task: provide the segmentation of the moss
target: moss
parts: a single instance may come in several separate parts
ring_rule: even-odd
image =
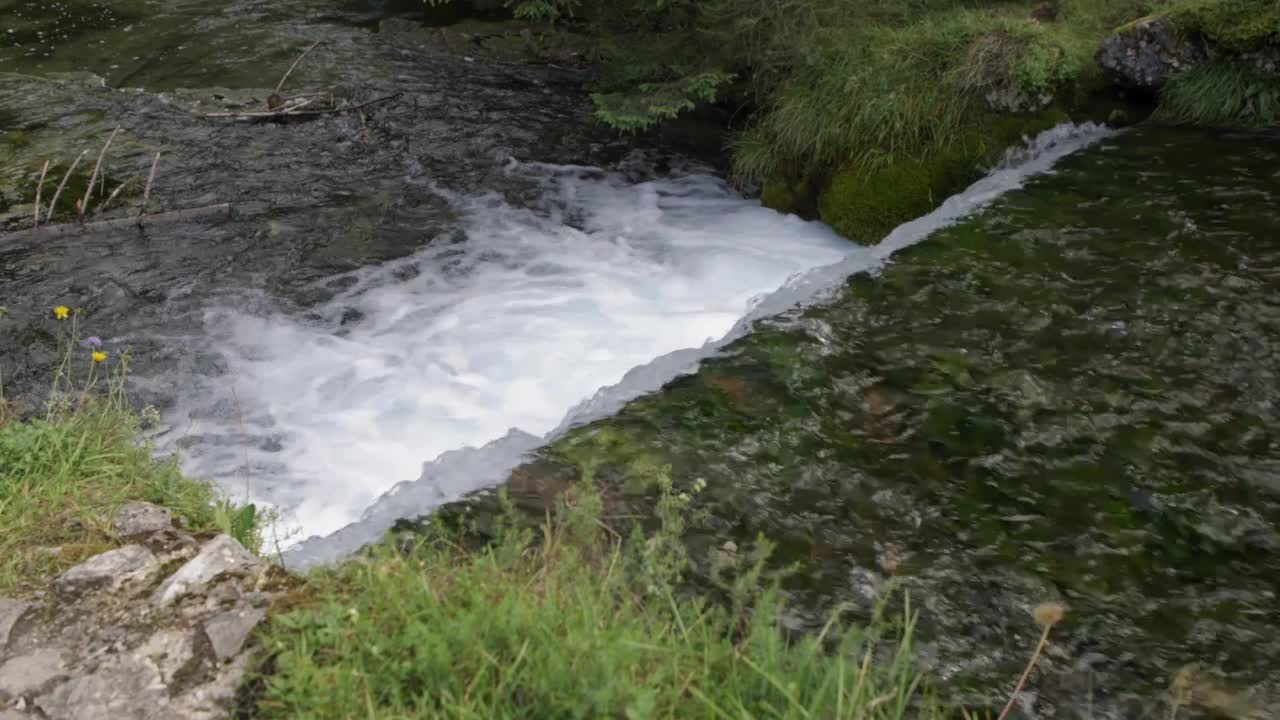
[[[806,218],[818,217],[818,209],[814,184],[809,178],[792,176],[780,173],[774,175],[765,182],[761,193],[760,200],[764,206],[782,213],[794,214]]]
[[[849,163],[836,172],[819,196],[818,203],[820,217],[842,235],[857,242],[869,244],[877,242],[896,226],[930,211],[946,197],[961,190],[980,176],[985,166],[998,159],[1005,150],[1021,142],[1023,138],[1070,120],[1070,115],[1060,108],[1050,108],[1040,113],[1026,116],[985,114],[983,121],[946,149],[868,170]]]
[[[1187,32],[1198,33],[1215,44],[1230,50],[1241,51],[1254,50],[1280,36],[1280,4],[1273,0],[1191,0],[1172,9],[1168,15],[1178,27]]]

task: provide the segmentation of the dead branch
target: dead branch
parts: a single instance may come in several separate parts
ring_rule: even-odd
[[[48,218],[52,220],[57,201],[69,178],[88,151],[84,150],[73,162],[62,179],[57,188],[49,205]]]
[[[84,223],[72,222],[41,226],[40,228],[12,233],[4,239],[28,235],[56,237],[71,234],[86,233],[131,227],[140,227],[190,221],[204,221],[213,222],[231,218],[232,208],[230,202],[214,205],[184,209],[136,217],[128,217]]]
[[[346,113],[360,110],[367,107],[396,99],[403,95],[403,92],[398,92],[356,105],[322,110],[290,110],[206,113],[201,116],[208,118],[220,118],[249,121],[258,121],[278,118],[301,117],[310,117]]]
[[[145,213],[147,205],[152,188],[157,168],[161,155],[161,151],[158,151],[154,159],[146,182],[140,215]]]
[[[131,176],[117,186],[117,188],[107,197],[105,201],[98,205],[96,209],[99,211],[105,210],[111,203],[121,192],[123,189],[139,177],[136,176]]]
[[[41,207],[40,200],[42,190],[49,164],[47,159],[43,165],[35,194],[34,209],[34,220],[33,229],[39,227]]]
[[[85,195],[79,204],[78,216],[82,220],[84,215],[88,210],[90,201],[93,193],[94,185],[98,178],[98,174],[104,157],[116,135],[120,132],[121,128],[117,127],[111,134],[101,150],[96,162],[87,187]]]
[[[280,79],[275,89],[274,94],[278,94],[280,92],[288,78],[293,71],[305,57],[322,42],[318,40],[310,46],[297,58]]]

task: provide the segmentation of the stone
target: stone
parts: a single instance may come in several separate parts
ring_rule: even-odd
[[[0,652],[7,647],[13,629],[33,605],[29,602],[5,598],[0,598]]]
[[[64,676],[65,664],[59,651],[52,649],[41,649],[28,654],[15,657],[0,666],[0,703],[6,703],[18,698],[39,693],[54,681]]]
[[[234,657],[241,651],[250,633],[266,616],[265,611],[257,608],[241,607],[213,618],[205,624],[204,630],[218,660],[225,661]]]
[[[155,633],[133,652],[134,656],[155,666],[163,682],[170,683],[195,657],[194,633],[186,630],[166,630]]]
[[[0,720],[30,720],[32,716],[12,710],[0,710]]]
[[[127,657],[92,674],[67,681],[36,701],[37,707],[51,720],[167,720],[174,717],[168,705],[168,695],[158,671],[152,664],[133,657]]]
[[[1103,42],[1096,56],[1097,63],[1111,79],[1120,85],[1147,90],[1157,90],[1174,74],[1197,66],[1208,58],[1202,43],[1175,28],[1171,20],[1165,17],[1153,17],[1138,21],[1122,28]]]
[[[55,587],[58,592],[66,594],[78,593],[88,589],[104,588],[114,590],[133,580],[147,576],[158,567],[157,557],[148,549],[140,545],[128,545],[123,547],[97,555],[67,571],[55,581]]]
[[[132,502],[124,505],[115,514],[112,521],[112,529],[117,535],[127,538],[149,534],[170,528],[172,524],[172,514],[168,509],[145,502]]]
[[[240,576],[247,575],[262,563],[231,536],[222,534],[205,543],[198,554],[162,583],[151,599],[155,605],[165,606],[189,593],[200,590],[218,577],[229,575]]]

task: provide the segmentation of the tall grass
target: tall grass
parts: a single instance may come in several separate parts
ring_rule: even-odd
[[[1156,117],[1164,121],[1195,124],[1204,126],[1271,127],[1280,124],[1280,80],[1272,73],[1265,72],[1237,63],[1212,63],[1172,76],[1161,92],[1161,102]]]
[[[868,630],[834,619],[819,635],[793,638],[781,628],[782,597],[775,587],[759,593],[761,555],[745,560],[727,587],[732,603],[714,604],[679,592],[679,574],[684,565],[678,531],[679,498],[667,491],[660,503],[663,530],[625,540],[599,523],[600,497],[583,483],[535,533],[508,526],[493,544],[476,550],[454,531],[436,530],[406,546],[381,545],[363,558],[310,577],[311,604],[274,619],[262,645],[272,656],[265,668],[254,714],[268,718],[677,718],[786,718],[891,719],[941,716],[921,691],[912,643],[913,615],[894,628],[883,622]]]

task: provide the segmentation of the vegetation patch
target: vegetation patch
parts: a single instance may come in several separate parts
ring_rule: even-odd
[[[169,508],[188,531],[196,534],[222,532],[234,534],[247,548],[257,549],[258,518],[253,506],[241,506],[220,496],[210,484],[184,477],[174,461],[156,461],[148,447],[138,442],[141,418],[130,410],[122,388],[128,364],[127,354],[112,358],[96,337],[78,338],[74,312],[60,307],[49,322],[59,324],[66,348],[55,381],[53,400],[40,418],[20,422],[11,404],[0,399],[0,594],[41,587],[50,577],[95,554],[120,543],[111,530],[111,516],[123,503],[145,501]]]
[[[1280,75],[1264,72],[1242,63],[1212,63],[1172,76],[1161,92],[1161,102],[1156,117],[1165,121],[1209,126],[1260,127],[1273,127],[1280,123]]]
[[[912,644],[913,617],[895,626],[881,621],[870,631],[849,626],[835,618],[817,635],[793,639],[781,627],[782,596],[774,589],[760,593],[762,552],[727,570],[723,580],[728,603],[715,603],[680,592],[680,577],[686,566],[681,537],[688,496],[671,493],[670,481],[660,476],[659,531],[624,538],[601,521],[602,500],[588,478],[574,487],[535,533],[512,517],[493,543],[474,550],[458,532],[435,528],[407,543],[379,546],[365,557],[311,577],[312,603],[275,619],[263,641],[271,656],[260,679],[256,711],[262,717],[631,718],[866,718],[941,717],[940,712],[922,692]]]
[[[1280,3],[1275,0],[1189,0],[1174,7],[1169,13],[1170,18],[1184,31],[1198,34],[1214,44],[1223,48],[1239,52],[1254,50],[1280,37]]]

